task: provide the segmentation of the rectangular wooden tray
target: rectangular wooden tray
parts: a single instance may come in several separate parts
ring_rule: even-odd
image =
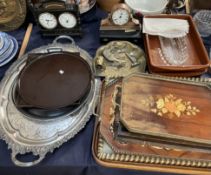
[[[123,79],[120,115],[121,121],[128,130],[133,133],[137,133],[151,140],[160,140],[170,144],[179,144],[191,147],[196,147],[204,149],[211,149],[211,116],[210,118],[211,110],[210,106],[211,100],[211,82],[207,83],[193,82],[171,81],[160,78],[156,78],[151,76],[136,75]]]
[[[162,73],[167,72],[182,72],[189,71],[202,72],[206,71],[209,65],[209,58],[201,38],[198,33],[195,25],[191,16],[187,15],[158,15],[154,16],[147,16],[144,18],[168,18],[183,19],[188,21],[190,26],[190,31],[188,35],[187,34],[186,39],[188,50],[188,55],[189,55],[188,59],[183,65],[179,66],[170,65],[166,65],[161,58],[158,51],[158,48],[161,48],[159,38],[158,36],[153,36],[146,34],[145,35],[145,44],[146,50],[148,57],[148,63],[150,66],[151,72],[158,72]]]
[[[114,98],[116,93],[116,89],[122,86],[122,80],[120,79],[110,83],[102,89],[101,99],[97,109],[97,113],[100,117],[96,119],[96,125],[94,134],[93,139],[93,146],[92,144],[93,155],[96,160],[100,165],[109,167],[118,168],[122,168],[138,170],[153,171],[166,172],[188,174],[210,174],[211,168],[211,151],[207,150],[194,149],[190,147],[189,149],[184,149],[181,147],[176,148],[172,148],[164,144],[158,145],[148,141],[142,141],[130,139],[118,139],[116,133],[116,116],[118,109],[119,105],[116,105]],[[170,82],[187,82],[194,85],[197,81],[199,85],[200,84],[206,84],[205,80],[201,81],[198,79],[190,80],[178,79],[167,77],[156,76],[152,75],[156,79],[163,79]],[[145,74],[140,76],[149,77],[153,77]]]

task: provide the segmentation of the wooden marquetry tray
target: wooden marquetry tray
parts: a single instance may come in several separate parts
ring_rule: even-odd
[[[206,147],[209,147],[209,107],[207,107],[209,99],[209,80],[193,79],[180,79],[143,74],[138,74],[122,79],[116,80],[103,89],[101,101],[99,108],[99,119],[96,123],[96,129],[93,141],[93,154],[98,163],[105,166],[130,169],[143,170],[192,174],[209,174],[211,170],[211,151]],[[167,109],[160,112],[160,110],[155,111],[153,106],[152,112],[146,105],[148,101],[160,109],[166,101],[172,102],[171,108],[166,107]],[[119,120],[124,121],[120,124],[124,127],[123,130],[126,134],[119,138]],[[143,127],[145,132],[149,131],[147,137],[141,137]],[[176,139],[175,135],[180,136],[185,140],[185,142]],[[174,110],[173,104],[179,105],[178,110]],[[204,142],[199,141],[200,138],[207,141],[204,147]],[[166,130],[161,130],[159,126],[166,127]],[[144,120],[140,121],[138,120],[144,116]],[[158,139],[153,140],[155,135]],[[201,125],[201,130],[197,125]],[[154,135],[150,134],[153,130]],[[170,133],[172,138],[168,137]],[[193,130],[192,136],[190,133]],[[132,121],[130,117],[134,118]]]
[[[211,147],[211,117],[210,119],[211,110],[210,106],[211,98],[210,92],[211,82],[206,84],[202,83],[192,82],[172,81],[146,76],[134,75],[123,80],[121,98],[120,119],[124,126],[132,133],[140,134],[140,137],[146,138],[151,141],[157,140],[157,142],[161,141],[169,144],[173,144],[210,149]]]

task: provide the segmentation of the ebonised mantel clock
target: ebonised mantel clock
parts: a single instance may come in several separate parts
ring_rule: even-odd
[[[73,35],[71,36],[77,35],[81,35],[80,18],[79,6],[77,1],[75,0],[65,0],[67,1],[59,0],[42,0],[34,2],[30,0],[28,0],[28,4],[35,18],[37,24],[40,28],[41,31],[43,35]]]

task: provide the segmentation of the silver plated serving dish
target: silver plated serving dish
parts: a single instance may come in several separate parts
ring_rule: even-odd
[[[86,124],[90,117],[94,112],[96,105],[98,101],[101,84],[101,81],[93,76],[91,88],[85,103],[80,104],[84,106],[82,106],[76,110],[65,115],[57,118],[51,119],[45,119],[45,120],[28,117],[17,108],[13,100],[13,88],[16,84],[18,80],[18,76],[25,65],[27,60],[28,54],[35,53],[44,53],[60,51],[75,53],[75,52],[79,52],[81,57],[85,59],[90,66],[93,72],[92,63],[92,59],[87,52],[83,50],[76,46],[73,40],[68,37],[62,37],[58,38],[51,44],[36,49],[26,54],[21,58],[14,63],[6,73],[6,74],[0,85],[0,138],[6,141],[8,148],[12,150],[11,154],[11,158],[15,165],[25,167],[33,166],[41,162],[45,157],[48,152],[53,152],[54,149],[59,147],[66,142],[75,136]],[[36,156],[38,156],[37,160],[30,162],[23,162],[17,159],[17,154],[23,155],[27,153],[31,153]],[[65,38],[71,40],[72,44],[64,44],[58,43],[58,39]]]

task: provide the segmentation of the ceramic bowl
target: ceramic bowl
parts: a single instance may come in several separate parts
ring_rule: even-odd
[[[143,15],[150,15],[161,14],[165,9],[169,1],[170,0],[125,0],[125,3],[132,9],[134,13],[141,13]]]

